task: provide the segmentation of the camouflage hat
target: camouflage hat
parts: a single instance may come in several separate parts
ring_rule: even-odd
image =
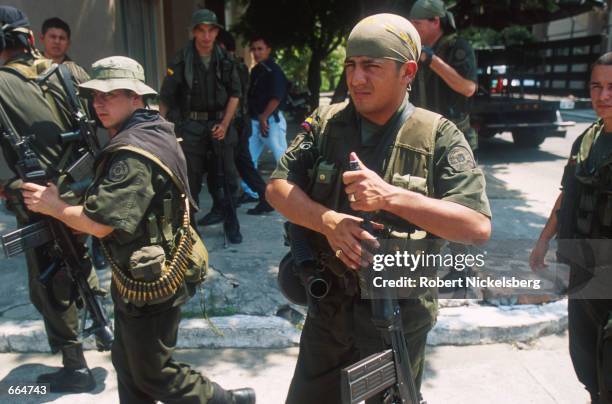
[[[208,9],[199,9],[193,13],[192,18],[192,28],[194,28],[200,24],[207,24],[216,26],[222,29],[224,28],[220,23],[219,25],[216,14],[212,11]]]
[[[92,65],[91,80],[85,82],[79,85],[80,88],[86,90],[94,90],[106,93],[119,89],[131,90],[139,95],[157,94],[157,92],[145,84],[145,80],[144,69],[139,63],[132,59],[121,56],[112,56],[97,61]]]
[[[436,17],[447,18],[450,26],[454,29],[456,29],[454,18],[453,14],[448,10],[442,0],[418,0],[411,9],[408,18],[412,20],[427,19],[431,19]]]

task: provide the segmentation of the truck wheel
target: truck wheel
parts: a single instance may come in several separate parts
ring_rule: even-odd
[[[542,144],[546,138],[545,134],[542,133],[536,130],[518,130],[512,132],[512,136],[514,144],[518,147],[525,148],[536,148]]]

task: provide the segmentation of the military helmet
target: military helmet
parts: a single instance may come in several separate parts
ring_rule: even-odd
[[[225,28],[220,24],[218,22],[216,14],[212,11],[208,9],[199,9],[194,12],[192,16],[192,28],[194,28],[200,24],[207,24],[216,26],[221,29]]]
[[[94,90],[106,93],[119,89],[131,90],[140,96],[158,94],[155,90],[145,84],[145,76],[143,67],[137,62],[130,58],[122,56],[112,56],[97,61],[92,65],[91,80],[85,82],[79,85],[80,88],[86,90]]]
[[[30,23],[26,15],[20,10],[14,7],[8,6],[0,6],[0,52],[4,50],[10,42],[18,42],[26,48],[32,47],[28,40],[31,33],[30,28]]]

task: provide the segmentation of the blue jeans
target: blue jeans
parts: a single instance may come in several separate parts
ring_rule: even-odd
[[[286,121],[282,112],[278,110],[277,114],[278,118],[278,123],[273,113],[268,119],[269,127],[267,137],[262,136],[260,129],[260,125],[259,120],[251,119],[252,132],[249,141],[249,150],[253,160],[254,165],[257,169],[259,157],[266,146],[271,150],[277,163],[287,148],[286,134],[287,126]],[[242,180],[241,185],[244,191],[249,195],[256,198],[258,197],[257,193],[250,189],[246,183]]]

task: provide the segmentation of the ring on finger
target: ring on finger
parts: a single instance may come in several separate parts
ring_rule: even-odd
[[[342,256],[343,251],[341,249],[337,249],[339,250],[336,250],[335,255],[338,258],[340,258],[341,254]]]
[[[348,198],[349,202],[356,202],[356,198],[354,193],[350,193],[352,194],[349,194]]]

